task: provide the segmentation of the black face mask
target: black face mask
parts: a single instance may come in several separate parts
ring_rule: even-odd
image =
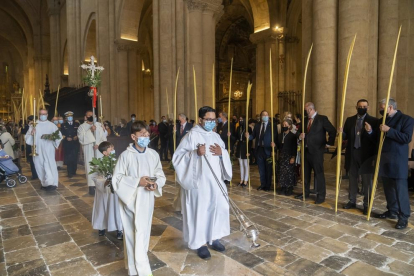
[[[93,117],[91,116],[89,117],[87,117],[87,121],[92,122],[93,122]]]
[[[379,111],[380,115],[384,116],[384,110],[381,110]]]
[[[367,113],[367,108],[357,108],[357,111],[358,115],[363,116]]]
[[[289,128],[287,127],[282,127],[282,132],[284,132],[288,131]]]
[[[241,120],[240,119],[239,124],[243,124],[243,120]]]

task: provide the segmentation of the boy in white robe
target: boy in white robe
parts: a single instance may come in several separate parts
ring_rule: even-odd
[[[154,208],[154,197],[160,197],[166,180],[162,167],[158,153],[147,147],[150,141],[148,127],[143,121],[134,121],[131,127],[131,137],[134,142],[120,155],[115,168],[112,183],[114,189],[119,198],[121,217],[124,229],[124,249],[126,264],[129,275],[134,275],[147,276],[152,275],[149,260],[147,254],[149,246],[152,219]]]
[[[98,148],[100,143],[107,140],[103,126],[98,122],[94,122],[95,119],[92,111],[87,111],[85,114],[85,122],[79,126],[78,131],[78,137],[79,141],[82,146],[84,157],[85,170],[88,184],[89,188],[89,194],[94,196],[95,192],[95,184],[92,178],[92,175],[89,174],[90,168],[89,162],[91,161],[93,157],[97,158],[101,158],[103,155],[99,152]]]
[[[216,181],[204,157],[208,159],[213,171],[219,180],[221,187],[227,192],[225,180],[230,181],[232,177],[232,170],[230,158],[228,153],[225,149],[225,144],[217,133],[212,131],[216,125],[216,114],[214,109],[210,107],[202,107],[199,111],[199,124],[191,129],[181,141],[173,157],[173,163],[176,173],[178,182],[183,189],[182,201],[183,227],[184,240],[188,243],[188,247],[193,250],[197,249],[198,256],[203,259],[209,259],[211,256],[207,246],[207,242],[211,245],[212,249],[221,252],[226,248],[220,243],[219,239],[230,234],[229,207],[228,203]]]
[[[117,239],[122,241],[123,237],[123,230],[121,218],[119,208],[119,204],[117,195],[111,192],[111,188],[107,183],[106,178],[94,174],[93,179],[94,180],[96,189],[92,217],[92,223],[93,229],[98,230],[99,236],[105,235],[105,229],[109,232],[113,231],[117,231]],[[104,141],[99,146],[99,150],[104,156],[108,156],[111,154],[115,154],[114,146],[110,142]]]
[[[35,129],[32,124],[25,136],[26,144],[33,146],[33,135],[35,135],[35,139],[36,151],[38,155],[33,157],[35,168],[43,189],[51,191],[56,189],[58,185],[58,173],[55,158],[55,151],[59,146],[62,139],[62,135],[59,130],[60,139],[52,141],[50,140],[42,139],[42,136],[52,134],[58,130],[57,126],[51,122],[47,120],[48,112],[46,109],[40,109],[39,118]],[[34,150],[32,146],[32,151]]]

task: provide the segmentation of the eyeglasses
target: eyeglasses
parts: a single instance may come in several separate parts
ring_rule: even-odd
[[[215,122],[216,120],[217,119],[213,119],[207,118],[208,119],[203,118],[202,120],[209,122]]]

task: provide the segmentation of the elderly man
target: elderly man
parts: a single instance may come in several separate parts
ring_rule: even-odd
[[[176,145],[178,146],[182,138],[190,131],[193,126],[192,124],[187,122],[187,118],[185,114],[182,113],[178,115],[179,124],[177,125],[176,138]]]
[[[387,117],[384,126],[382,123],[382,119],[380,119],[379,131],[373,130],[369,124],[366,131],[372,135],[376,133],[384,132],[385,136],[380,163],[379,175],[382,179],[383,183],[384,191],[386,198],[388,211],[376,217],[383,219],[389,218],[394,219],[399,218],[395,228],[398,229],[403,229],[407,227],[410,214],[410,207],[408,191],[408,169],[407,154],[413,133],[414,125],[414,119],[398,110],[397,109],[397,102],[391,98],[387,108],[386,103],[386,98],[379,102],[379,106],[380,114]]]
[[[305,129],[305,133],[301,133],[299,137],[300,140],[305,139],[305,160],[303,160],[304,164],[305,190],[305,198],[309,197],[310,191],[311,172],[314,171],[316,182],[317,198],[316,196],[315,204],[320,204],[325,201],[326,191],[326,186],[324,172],[324,156],[325,148],[334,145],[336,134],[336,130],[329,120],[327,116],[318,114],[313,103],[309,102],[305,104],[305,108],[307,117],[304,123],[306,127]],[[303,194],[302,194],[294,197],[298,199],[303,199]],[[328,133],[329,138],[327,142],[326,138],[326,133]]]
[[[11,157],[14,159],[15,159],[13,148],[15,141],[11,134],[8,132],[7,131],[6,127],[2,125],[0,125],[0,140],[3,146],[4,151]]]

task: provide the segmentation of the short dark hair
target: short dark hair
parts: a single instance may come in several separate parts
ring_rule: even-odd
[[[101,142],[98,147],[98,150],[103,154],[104,151],[108,150],[108,148],[113,147],[113,144],[107,141],[103,141],[105,142]]]
[[[204,118],[204,116],[205,116],[207,112],[214,112],[215,114],[216,110],[209,106],[205,106],[200,108],[198,113],[199,117],[200,118]]]
[[[269,113],[265,110],[262,110],[260,114],[260,117],[262,117],[262,113],[264,112]]]
[[[358,99],[357,105],[361,102],[366,102],[369,106],[369,104],[368,100],[364,99],[360,99],[359,101]]]
[[[132,123],[131,128],[131,134],[136,134],[136,133],[141,131],[142,129],[146,129],[148,132],[148,125],[143,121],[134,121],[136,122]]]
[[[136,117],[136,115],[135,114],[131,114],[132,115],[129,117],[133,118],[131,117]]]
[[[93,111],[91,110],[87,110],[85,113],[85,117],[88,112],[92,112],[93,114]]]

